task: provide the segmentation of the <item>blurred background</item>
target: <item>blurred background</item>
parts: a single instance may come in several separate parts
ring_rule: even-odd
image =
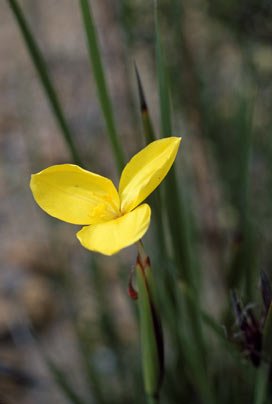
[[[75,237],[78,227],[58,221],[46,215],[34,202],[29,187],[30,175],[51,165],[72,162],[71,157],[49,106],[13,15],[7,1],[0,1],[0,314],[0,403],[43,404],[69,402],[54,380],[56,369],[50,370],[50,360],[66,373],[73,386],[87,402],[110,403],[132,402],[142,395],[138,332],[134,304],[129,299],[126,292],[129,273],[136,260],[136,247],[129,247],[110,259],[84,250]],[[159,11],[162,42],[168,71],[173,119],[173,135],[183,137],[180,155],[176,164],[178,182],[193,226],[191,244],[198,261],[202,287],[199,291],[202,307],[221,324],[233,326],[235,320],[230,315],[229,288],[238,288],[246,302],[260,302],[258,273],[262,267],[269,273],[271,266],[271,235],[272,143],[271,139],[272,69],[272,2],[265,0],[229,1],[195,0],[175,1],[159,0]],[[118,175],[108,140],[89,60],[78,1],[71,0],[20,0],[20,4],[44,56],[85,167],[89,170],[111,178],[118,186]],[[136,0],[91,0],[102,55],[120,137],[127,160],[144,145],[134,65],[136,61],[142,80],[152,120],[158,136],[160,124],[156,64],[153,1]],[[154,262],[158,254],[153,235],[154,223],[144,241]],[[82,355],[90,357],[89,378],[92,389],[88,388]],[[87,352],[81,342],[83,334],[88,336]],[[136,395],[135,382],[140,390]]]

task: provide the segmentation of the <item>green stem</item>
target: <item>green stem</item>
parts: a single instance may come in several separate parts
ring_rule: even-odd
[[[82,17],[85,29],[89,53],[94,75],[97,91],[104,117],[116,162],[119,172],[121,173],[124,166],[124,155],[119,140],[115,123],[113,111],[108,89],[100,52],[98,42],[97,36],[92,13],[91,6],[88,0],[80,0],[80,4],[82,15]]]
[[[136,272],[138,291],[138,303],[140,318],[139,323],[141,335],[142,364],[144,383],[146,396],[149,403],[158,403],[158,397],[163,379],[164,369],[164,360],[163,337],[159,313],[155,284],[150,265],[150,261],[144,250],[141,240],[136,243],[139,251],[136,266]]]
[[[148,396],[147,395],[148,404],[159,404],[159,399],[158,397]]]
[[[64,138],[70,151],[72,157],[75,163],[82,165],[77,149],[74,143],[72,134],[69,127],[63,112],[62,107],[49,74],[47,66],[42,54],[25,18],[22,10],[16,0],[7,0],[19,26],[27,48],[37,72],[41,83],[45,92],[57,122],[62,132]]]
[[[266,365],[262,365],[261,367],[257,369],[256,381],[255,390],[254,404],[262,404],[265,402],[267,389],[268,380],[269,372],[269,367]]]
[[[140,256],[142,261],[144,262],[146,260],[147,256],[147,255],[144,250],[142,241],[140,238],[140,240],[136,242],[136,243],[138,250]]]

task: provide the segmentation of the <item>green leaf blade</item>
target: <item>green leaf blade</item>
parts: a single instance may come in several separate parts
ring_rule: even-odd
[[[69,149],[74,162],[82,166],[82,162],[73,139],[73,136],[66,119],[60,102],[52,81],[50,77],[46,63],[37,43],[33,34],[30,29],[23,12],[17,0],[7,0],[13,13],[21,32],[33,63],[35,67],[53,113],[63,135],[65,141]]]
[[[92,66],[99,99],[101,107],[106,124],[110,141],[114,154],[117,166],[120,174],[124,166],[124,155],[118,137],[112,107],[108,90],[98,43],[97,36],[90,4],[88,0],[80,0],[80,4],[83,22],[85,30],[89,53]]]

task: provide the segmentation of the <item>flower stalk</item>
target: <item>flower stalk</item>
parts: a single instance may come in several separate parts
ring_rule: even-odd
[[[145,252],[141,241],[137,242],[138,254],[136,268],[136,273],[138,292],[138,303],[140,318],[141,341],[142,357],[142,364],[145,390],[149,403],[159,403],[159,393],[163,378],[164,364],[163,336],[162,331],[156,294],[153,275],[151,269],[150,260]]]

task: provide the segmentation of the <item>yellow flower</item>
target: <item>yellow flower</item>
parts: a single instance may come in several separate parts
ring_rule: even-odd
[[[122,173],[118,193],[111,180],[83,169],[78,166],[70,164],[56,165],[48,168],[36,174],[32,175],[30,185],[34,197],[38,205],[50,215],[67,222],[80,225],[86,225],[77,234],[78,239],[85,248],[107,255],[111,255],[136,242],[144,235],[148,228],[151,214],[151,210],[148,204],[138,205],[146,199],[161,182],[167,174],[175,159],[181,138],[171,137],[154,141],[134,156],[125,167]]]

